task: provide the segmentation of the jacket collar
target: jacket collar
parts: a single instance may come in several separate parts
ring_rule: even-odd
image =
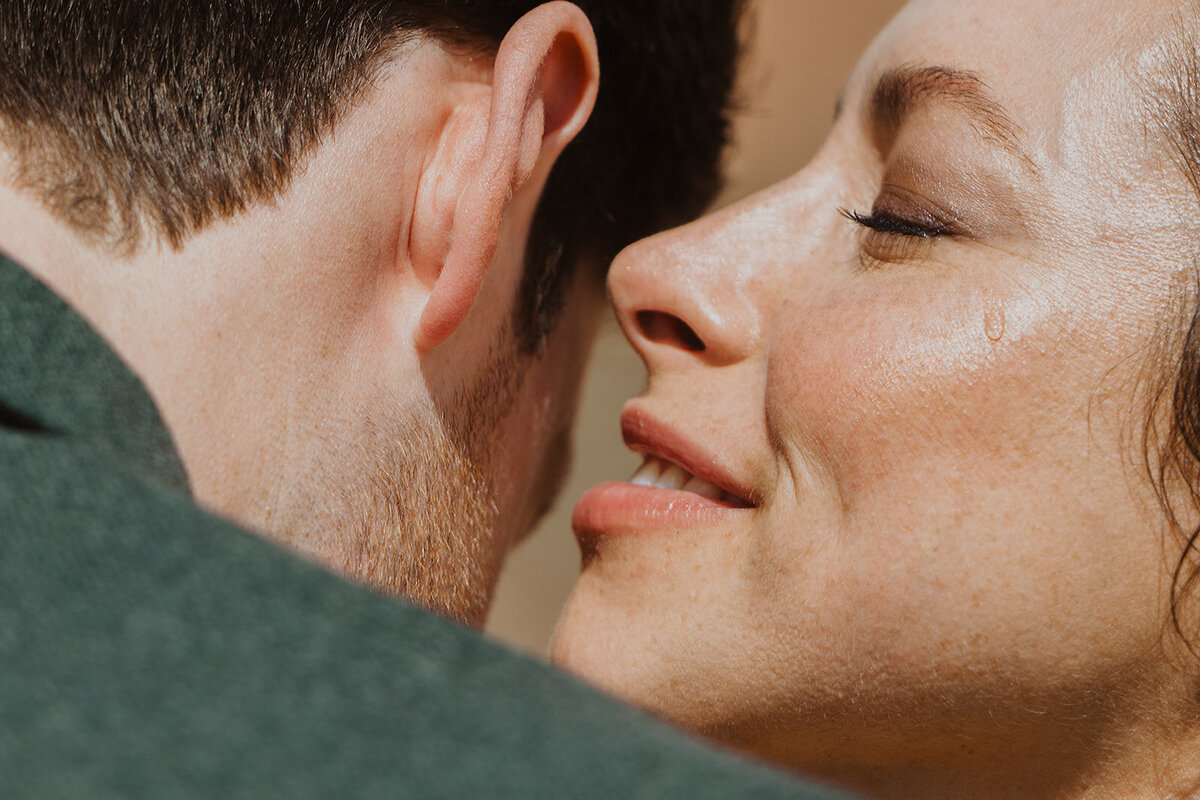
[[[144,386],[93,329],[61,299],[21,267],[0,253],[0,428],[76,440],[181,491],[188,491],[186,474],[163,421]]]

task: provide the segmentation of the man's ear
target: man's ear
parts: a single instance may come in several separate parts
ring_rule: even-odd
[[[600,82],[596,40],[587,16],[573,4],[559,0],[538,6],[519,19],[504,38],[498,49],[486,104],[469,99],[449,117],[433,159],[421,179],[414,208],[410,242],[415,271],[431,289],[415,332],[416,347],[423,353],[445,341],[465,320],[497,251],[506,207],[519,189],[535,180],[539,188],[559,154],[582,128],[591,114]]]

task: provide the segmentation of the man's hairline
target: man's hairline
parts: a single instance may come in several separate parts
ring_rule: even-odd
[[[37,141],[37,130],[17,131],[0,116],[0,181],[30,196],[45,210],[69,229],[73,235],[90,247],[108,257],[131,258],[149,248],[157,247],[180,253],[201,234],[221,223],[230,223],[263,206],[282,201],[323,148],[327,147],[348,115],[368,103],[372,93],[379,91],[387,71],[400,66],[421,47],[432,44],[442,47],[447,53],[464,58],[495,55],[500,42],[481,34],[474,34],[456,27],[428,24],[408,28],[398,28],[382,38],[358,63],[362,73],[361,85],[337,102],[329,122],[296,152],[284,178],[277,190],[256,196],[248,192],[241,206],[227,213],[216,212],[201,224],[184,231],[174,241],[169,231],[154,219],[152,201],[141,199],[123,213],[110,203],[110,221],[100,229],[83,229],[57,214],[36,177],[40,162],[69,161],[72,157],[57,142]]]

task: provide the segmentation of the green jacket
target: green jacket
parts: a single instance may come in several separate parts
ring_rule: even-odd
[[[372,595],[198,509],[189,495],[186,476],[155,406],[136,378],[78,315],[16,264],[0,260],[0,798],[490,798],[817,798],[829,795],[701,745],[542,666],[411,606]]]

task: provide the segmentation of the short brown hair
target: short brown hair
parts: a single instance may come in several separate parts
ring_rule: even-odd
[[[0,139],[16,157],[19,179],[59,217],[98,241],[134,246],[145,228],[176,247],[204,226],[282,192],[303,157],[325,136],[398,44],[419,33],[493,50],[513,23],[540,0],[200,0],[160,3],[155,0],[6,0],[0,6]],[[742,0],[576,0],[592,21],[600,47],[603,81],[592,122],[559,160],[546,189],[530,243],[530,269],[519,303],[531,346],[554,315],[561,285],[581,259],[606,263],[625,243],[686,220],[703,210],[720,186],[720,160],[728,135],[728,105],[735,72]]]

